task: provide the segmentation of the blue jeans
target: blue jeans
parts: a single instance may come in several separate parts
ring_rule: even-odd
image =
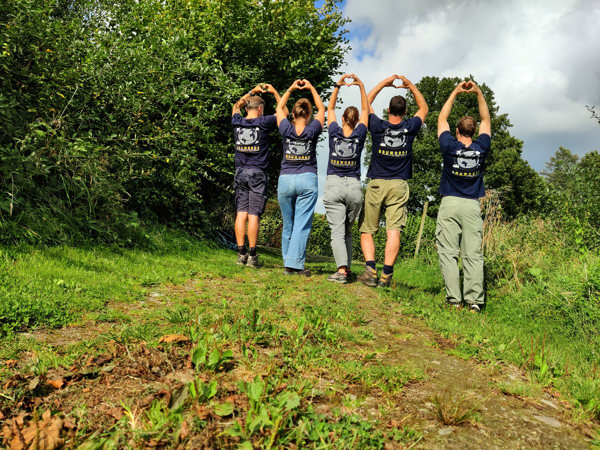
[[[283,219],[282,242],[282,252],[284,267],[296,269],[304,269],[306,254],[306,248],[312,225],[313,215],[318,195],[318,179],[316,174],[310,173],[304,173],[295,175],[280,175],[278,185],[278,199]]]

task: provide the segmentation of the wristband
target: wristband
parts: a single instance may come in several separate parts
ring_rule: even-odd
[[[342,87],[337,83],[335,83],[333,87],[333,89]]]
[[[253,94],[252,90],[248,91],[247,95],[252,96]]]

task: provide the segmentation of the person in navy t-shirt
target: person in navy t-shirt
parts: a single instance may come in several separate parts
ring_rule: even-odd
[[[304,268],[307,242],[311,230],[313,216],[318,194],[316,149],[316,145],[324,123],[325,115],[325,107],[316,90],[308,80],[296,80],[284,94],[278,104],[276,110],[277,121],[283,144],[283,157],[278,184],[278,199],[283,218],[282,241],[282,252],[284,267],[284,274],[310,276],[310,271]],[[285,106],[292,92],[306,88],[311,92],[317,111],[315,118],[311,122],[312,106],[308,99],[302,98],[297,101],[292,110],[293,121],[288,120]]]
[[[362,185],[360,180],[361,170],[361,156],[367,134],[369,107],[367,96],[363,83],[355,74],[344,74],[335,85],[328,106],[329,155],[326,181],[323,200],[327,219],[331,228],[331,244],[337,268],[336,272],[329,276],[327,280],[344,284],[348,282],[351,274],[353,225],[360,212],[362,205]],[[342,115],[341,128],[337,122],[335,112],[335,108],[340,87],[345,86],[358,85],[361,93],[361,112],[354,106],[347,107]]]
[[[265,101],[255,94],[267,92],[272,94],[278,103],[281,97],[278,92],[269,84],[259,84],[243,96],[234,105],[232,111],[232,124],[234,133],[235,153],[234,161],[235,165],[234,187],[236,202],[236,209],[235,232],[238,249],[238,264],[254,267],[258,267],[258,257],[256,251],[259,229],[259,219],[264,210],[266,202],[267,172],[269,161],[269,134],[276,126],[277,121],[275,115],[263,116]],[[249,246],[249,255],[245,246],[246,226]],[[241,114],[241,110],[245,107],[247,114],[245,118]]]
[[[439,192],[443,196],[437,218],[436,233],[436,243],[441,271],[443,276],[446,290],[446,302],[450,305],[458,307],[463,300],[472,311],[479,312],[484,304],[484,280],[482,244],[483,226],[479,198],[485,195],[483,176],[485,162],[491,147],[491,122],[489,110],[481,89],[472,81],[463,81],[453,91],[440,112],[438,119],[438,136],[443,159],[443,165]],[[451,135],[448,120],[455,98],[462,93],[473,93],[477,95],[480,118],[479,136],[473,140],[478,125],[474,118],[467,116],[460,119],[456,128],[456,138]],[[463,292],[461,296],[458,262],[461,255],[464,275]]]
[[[428,113],[428,107],[424,97],[413,83],[403,76],[392,75],[379,83],[367,96],[370,105],[381,90],[385,87],[402,88],[410,90],[416,101],[418,109],[413,118],[405,119],[406,109],[406,99],[400,95],[392,97],[389,106],[389,120],[383,120],[376,116],[370,106],[369,127],[372,138],[372,155],[367,177],[371,178],[366,191],[360,229],[361,235],[361,246],[365,262],[365,271],[357,280],[368,286],[389,287],[393,274],[393,268],[400,246],[400,234],[406,223],[406,207],[409,195],[408,179],[412,178],[412,144]],[[383,273],[378,282],[375,260],[375,247],[373,236],[379,228],[381,210],[385,207],[387,238],[384,259]],[[395,80],[400,80],[403,84],[395,86]]]

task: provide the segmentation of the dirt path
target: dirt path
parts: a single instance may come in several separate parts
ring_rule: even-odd
[[[387,314],[381,314],[381,299],[368,293],[363,286],[356,286],[357,294],[366,300],[361,303],[370,320],[369,325],[375,334],[378,343],[388,343],[389,351],[379,357],[386,364],[400,363],[422,369],[429,376],[426,381],[405,386],[396,409],[398,419],[424,432],[423,448],[524,448],[560,448],[567,449],[590,448],[589,440],[584,435],[581,429],[568,421],[569,412],[563,404],[548,394],[540,401],[525,399],[503,394],[493,385],[500,381],[513,381],[526,378],[517,368],[504,366],[492,368],[472,361],[451,356],[445,351],[456,346],[453,342],[442,338],[420,321],[389,309]],[[431,402],[437,395],[441,404],[449,410],[475,408],[479,419],[473,424],[455,426],[442,424],[437,418],[437,406]],[[456,311],[458,315],[468,312]]]
[[[426,374],[422,381],[407,384],[393,398],[391,421],[395,427],[407,426],[422,432],[423,438],[412,444],[417,448],[590,448],[590,440],[585,434],[585,426],[577,426],[569,421],[569,411],[563,403],[547,394],[540,400],[525,399],[503,394],[497,386],[497,382],[525,380],[524,375],[516,368],[500,365],[490,366],[452,356],[448,353],[456,344],[442,338],[420,320],[402,314],[397,306],[387,304],[383,293],[355,283],[343,287],[348,295],[356,300],[365,320],[364,329],[373,335],[373,348],[385,348],[375,356],[382,365],[410,367]],[[110,428],[125,417],[125,410],[120,405],[135,398],[134,409],[140,411],[159,398],[171,403],[179,386],[195,379],[190,360],[191,342],[182,342],[179,346],[150,348],[143,342],[136,345],[122,345],[109,341],[101,354],[81,357],[68,368],[53,369],[43,376],[23,375],[15,376],[4,385],[3,389],[24,389],[28,392],[11,413],[4,411],[6,445],[14,436],[9,429],[20,419],[23,430],[27,425],[27,410],[50,408],[68,415],[78,414],[100,430]],[[172,286],[150,294],[144,303],[144,308],[164,308],[184,298],[196,298],[209,288],[228,293],[229,298],[236,293],[236,280],[220,277],[206,277],[201,282],[192,280],[184,286]],[[32,335],[37,341],[59,349],[108,331],[109,325],[91,323],[84,326],[36,333]],[[379,407],[380,395],[366,387],[361,390],[364,400],[356,409],[364,418],[380,419]],[[76,435],[79,426],[72,421],[66,420],[55,424],[55,442],[64,443]],[[466,412],[468,421],[460,425],[443,425],[438,416],[438,408],[452,417]],[[216,445],[209,437],[195,441],[191,448],[210,448]],[[326,289],[328,285],[323,276],[317,275],[307,282]],[[135,305],[110,305],[133,314],[137,311]],[[258,286],[270,277],[267,270],[253,281]],[[86,411],[77,412],[83,403]],[[13,365],[23,364],[14,360]],[[385,418],[390,419],[389,410]]]

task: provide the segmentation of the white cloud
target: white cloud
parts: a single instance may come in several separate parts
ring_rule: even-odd
[[[513,125],[512,134],[524,141],[524,155],[538,171],[560,145],[580,154],[600,148],[600,126],[590,117],[584,105],[600,105],[600,0],[539,0],[524,2],[517,0],[496,0],[485,2],[470,0],[456,0],[442,3],[435,0],[376,0],[368,2],[361,0],[346,0],[343,11],[353,21],[349,25],[352,51],[347,58],[347,70],[357,72],[369,89],[382,79],[393,73],[403,74],[415,82],[425,76],[466,76],[472,73],[477,81],[486,83],[493,90],[501,113],[508,113]],[[358,89],[345,88],[340,94],[347,104],[359,104]],[[377,112],[385,108],[391,92],[384,89],[373,106]]]

